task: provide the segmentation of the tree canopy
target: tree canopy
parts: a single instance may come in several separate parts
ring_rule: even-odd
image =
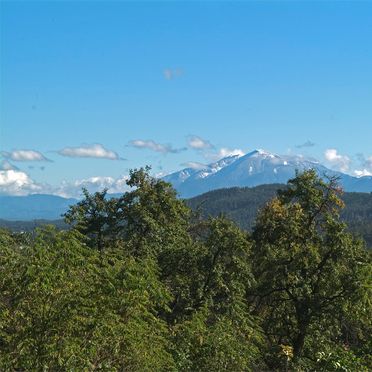
[[[168,183],[150,177],[147,168],[131,171],[127,184],[132,189],[118,198],[108,198],[106,190],[94,194],[84,191],[84,199],[66,213],[65,220],[72,228],[63,232],[47,226],[31,234],[17,234],[0,229],[0,370],[17,370],[202,371],[261,371],[265,370],[322,371],[366,371],[372,369],[371,350],[371,260],[363,242],[349,233],[339,216],[342,207],[341,192],[334,178],[325,183],[312,171],[297,174],[282,191],[262,208],[258,214],[252,233],[241,230],[236,224],[222,216],[202,220],[190,210]]]

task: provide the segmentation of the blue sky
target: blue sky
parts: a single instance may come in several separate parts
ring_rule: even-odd
[[[11,166],[27,176],[27,182],[52,185],[95,177],[120,177],[128,173],[128,169],[148,164],[152,165],[154,173],[178,170],[189,162],[207,163],[232,150],[248,151],[259,147],[278,154],[294,153],[314,157],[335,169],[341,169],[351,174],[357,171],[369,174],[372,170],[372,4],[368,2],[130,2],[9,2],[1,2],[1,97],[0,147],[3,159],[2,172],[9,172]]]

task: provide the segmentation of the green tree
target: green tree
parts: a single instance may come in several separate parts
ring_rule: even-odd
[[[129,178],[126,182],[131,189],[118,198],[109,198],[106,190],[92,194],[83,188],[84,199],[74,205],[64,214],[65,222],[71,225],[88,239],[89,245],[102,251],[104,247],[119,245],[125,248],[128,254],[136,256],[156,255],[167,247],[180,243],[181,239],[188,239],[187,229],[189,222],[190,210],[182,200],[177,199],[177,194],[170,184],[150,176],[149,173],[150,167],[131,170]]]
[[[339,209],[343,206],[339,196],[341,191],[337,184],[337,180],[332,178],[327,183],[318,177],[313,169],[300,174],[288,182],[288,189],[284,190],[261,210],[257,218],[253,233],[254,248],[252,252],[253,270],[258,285],[253,292],[257,311],[262,319],[262,326],[272,349],[271,356],[267,358],[271,367],[278,366],[278,359],[275,359],[275,352],[281,344],[293,347],[294,361],[298,360],[305,355],[309,358],[314,358],[317,346],[313,342],[314,349],[307,348],[316,333],[326,335],[327,340],[337,339],[337,328],[334,321],[344,310],[345,304],[358,303],[362,284],[362,272],[366,269],[368,258],[363,243],[347,232],[346,225],[339,220]]]
[[[177,198],[177,194],[170,184],[161,180],[153,178],[149,174],[149,167],[130,171],[130,176],[126,184],[134,190],[125,193],[119,200],[120,216],[122,223],[120,230],[120,235],[126,243],[128,249],[136,256],[151,255],[155,256],[168,247],[183,244],[182,240],[188,240],[188,235],[187,231],[189,223],[190,209],[185,205],[184,201]]]
[[[172,304],[172,320],[174,359],[179,370],[197,371],[244,371],[251,370],[258,366],[258,352],[260,345],[260,330],[250,313],[250,309],[246,297],[246,288],[251,286],[253,281],[249,259],[251,246],[246,233],[242,232],[237,226],[223,217],[201,222],[197,229],[198,233],[192,246],[182,252],[178,251],[176,256],[167,256],[174,261],[170,266],[173,271],[170,282],[171,288],[175,288],[175,300]]]
[[[260,347],[260,337],[256,330],[252,327],[248,318],[235,318],[230,316],[217,314],[213,313],[207,306],[203,306],[188,319],[180,323],[176,324],[173,328],[173,352],[177,370],[182,371],[255,371],[263,370],[263,365],[260,360],[259,345]]]
[[[101,251],[115,239],[116,225],[119,217],[118,214],[118,201],[114,198],[107,198],[107,189],[93,194],[90,194],[87,189],[83,188],[83,192],[84,198],[76,204],[71,206],[67,212],[63,215],[66,223],[72,226],[86,237],[87,237],[90,246]]]
[[[171,306],[172,312],[169,316],[178,320],[191,316],[194,312],[207,305],[215,313],[231,315],[235,312],[248,314],[245,294],[246,288],[252,285],[253,278],[249,260],[251,244],[246,233],[242,231],[233,223],[222,217],[199,222],[197,227],[190,227],[193,231],[193,240],[185,244],[165,251],[160,256],[163,279],[173,293],[174,300]],[[194,230],[198,230],[197,235]]]
[[[166,312],[170,297],[167,290],[158,279],[157,263],[150,259],[145,259],[139,262],[116,251],[107,250],[101,253],[81,244],[81,238],[76,231],[68,232],[58,232],[48,227],[40,232],[31,246],[16,250],[9,246],[9,240],[1,234],[0,247],[0,370],[7,370],[121,370],[134,371],[169,370],[173,369],[173,360],[170,352],[168,328],[165,322],[158,317],[158,311]]]

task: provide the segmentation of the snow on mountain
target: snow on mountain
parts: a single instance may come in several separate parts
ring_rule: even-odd
[[[274,154],[261,150],[255,150],[243,156],[232,156],[224,158],[201,169],[197,169],[187,168],[169,175],[163,178],[166,181],[172,183],[182,197],[191,197],[215,189],[230,187],[253,187],[261,184],[284,183],[294,176],[296,169],[300,171],[312,168],[316,169],[319,175],[340,176],[340,182],[347,191],[351,191],[372,192],[372,177],[361,177],[357,178],[327,168],[316,161],[299,156],[279,155]]]
[[[163,179],[173,184],[174,187],[176,188],[186,182],[190,182],[192,180],[198,180],[206,178],[220,171],[220,170],[236,161],[240,156],[238,155],[232,155],[234,156],[229,156],[222,159],[209,165],[205,165],[205,167],[201,167],[197,169],[193,168],[186,168],[178,172],[173,173],[166,176]]]

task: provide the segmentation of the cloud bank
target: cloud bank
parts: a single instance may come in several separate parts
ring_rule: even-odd
[[[24,172],[15,170],[0,170],[0,195],[11,195],[20,196],[32,194],[50,194],[68,198],[80,198],[82,195],[82,187],[86,188],[89,192],[93,193],[107,188],[109,193],[123,193],[129,190],[129,188],[126,184],[127,176],[122,176],[117,178],[97,176],[73,181],[63,181],[59,186],[54,186],[47,184],[40,184],[35,182],[29,175]]]
[[[82,188],[86,188],[90,193],[101,191],[106,188],[108,189],[108,193],[123,193],[129,190],[129,188],[126,184],[126,180],[128,179],[128,176],[122,176],[118,178],[99,176],[83,179],[77,180],[70,182],[65,181],[61,183],[61,185],[53,189],[52,194],[64,197],[69,197],[80,198],[82,195]]]

